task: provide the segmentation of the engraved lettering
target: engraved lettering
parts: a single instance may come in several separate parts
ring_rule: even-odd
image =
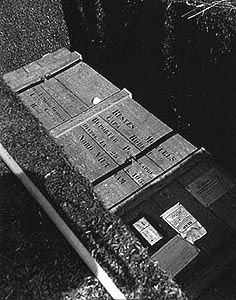
[[[166,149],[162,147],[158,147],[157,150],[159,152],[167,159],[171,162],[175,162],[176,161],[176,157]]]
[[[121,176],[117,174],[114,175],[114,176],[118,182],[122,185],[122,184],[126,183],[126,179]]]
[[[36,99],[38,103],[39,99],[47,105],[55,114],[58,118],[65,122],[68,119],[66,118],[62,115],[61,114],[53,104],[52,101],[48,100],[45,96],[43,92],[37,91],[39,90],[34,89],[34,93],[29,95],[33,96],[35,99],[36,97]],[[48,109],[44,109],[44,111],[48,112]],[[51,116],[51,113],[50,114]]]
[[[142,144],[141,140],[140,142],[138,138],[135,134],[133,135],[129,138],[135,145],[137,145],[138,148],[143,149],[146,147]]]
[[[140,184],[143,185],[144,183],[144,181],[136,171],[135,173],[131,174],[133,173],[129,174]]]
[[[148,136],[146,139],[147,143],[151,144],[151,142],[152,144],[154,140],[153,136]]]
[[[92,145],[86,140],[84,135],[82,135],[80,139],[80,141],[84,146],[87,150],[92,151],[93,149]]]
[[[95,139],[97,139],[97,135],[95,134],[93,130],[91,130],[91,129],[87,123],[85,123],[80,127],[84,128],[87,133]]]
[[[92,120],[92,121],[98,128],[102,130],[103,133],[115,143],[117,143],[119,141],[117,137],[107,128],[102,124],[98,117],[97,117],[93,119]]]
[[[153,171],[146,165],[142,162],[140,161],[138,161],[138,162],[142,169],[148,173],[150,175],[154,175]]]
[[[112,116],[113,115],[110,115],[106,117],[106,120],[113,126],[117,129],[121,128],[119,127],[121,126],[117,123],[118,122],[114,120]]]
[[[109,162],[106,161],[106,159],[103,154],[99,151],[96,155],[96,157],[101,164],[106,168],[110,166]]]
[[[130,152],[131,150],[130,145],[125,145],[122,149],[125,151]]]
[[[121,111],[117,109],[111,113],[114,115],[118,118],[127,126],[131,129],[134,129],[135,127],[135,125],[129,120],[123,116],[124,115],[120,112]]]

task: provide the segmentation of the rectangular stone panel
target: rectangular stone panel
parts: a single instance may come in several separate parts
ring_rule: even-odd
[[[70,115],[49,95],[42,87],[40,84],[26,91],[21,93],[21,99],[25,104],[32,112],[42,123],[45,127],[45,128],[49,130],[65,122],[70,119]]]
[[[164,170],[167,170],[181,161],[196,150],[198,149],[181,136],[178,134],[176,134],[161,144],[156,148],[155,148],[146,154],[150,158],[158,165]]]
[[[114,160],[84,131],[79,125],[57,138],[57,142],[63,146],[65,150],[69,157],[70,161],[80,169],[80,171],[92,181],[93,181],[111,171],[118,166]]]
[[[56,75],[56,79],[59,81],[78,97],[85,105],[89,107],[93,106],[93,102],[94,96],[98,98],[102,101],[113,94],[119,91],[119,89],[109,81],[102,76],[89,66],[83,62],[81,62],[60,74]]]
[[[236,181],[234,177],[223,169],[218,166],[213,160],[209,159],[196,166],[190,170],[185,174],[178,179],[179,183],[198,201],[203,205],[213,211],[216,216],[220,219],[224,221],[230,228],[236,229]]]
[[[165,270],[170,276],[172,278],[176,276],[179,273],[192,261],[197,257],[199,253],[199,249],[192,245],[191,244],[180,237],[179,236],[175,236],[169,241],[151,257],[153,260],[158,261],[159,264],[161,268]]]
[[[123,171],[120,171],[106,179],[100,183],[94,186],[94,190],[98,193],[104,205],[107,209],[109,209],[113,207],[117,204],[119,203],[139,189],[139,187],[137,183],[133,180]]]
[[[88,108],[84,103],[56,79],[55,78],[51,78],[51,79],[45,81],[42,85],[42,86],[47,93],[68,113],[71,117],[74,117],[79,114],[87,110]]]
[[[147,157],[145,156],[144,156],[139,159],[131,162],[133,163],[124,168],[124,171],[141,187],[142,187],[147,184],[162,173],[164,171],[163,170]]]
[[[230,190],[234,187],[234,182],[222,171],[215,165],[211,162],[205,162],[191,169],[178,180],[180,184],[184,186],[186,190],[190,193],[201,203],[206,207],[210,206],[212,204],[219,199]]]
[[[157,118],[132,99],[128,98],[120,102],[116,105],[102,112],[101,112],[100,116],[130,141],[134,145],[140,150],[143,150],[155,142],[168,133],[172,131],[170,128]]]

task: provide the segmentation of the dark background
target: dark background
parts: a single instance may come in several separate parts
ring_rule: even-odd
[[[65,18],[70,34],[71,48],[80,52],[86,61],[120,88],[125,87],[133,93],[133,98],[174,129],[197,146],[202,146],[212,153],[216,160],[227,169],[236,174],[236,159],[234,154],[236,149],[236,140],[234,132],[236,125],[236,113],[234,75],[236,63],[235,50],[235,18],[228,10],[216,8],[189,20],[182,15],[194,8],[187,5],[178,3],[172,4],[167,11],[167,4],[159,1],[132,1],[122,0],[111,2],[106,0],[86,2],[87,1],[70,1],[70,6],[66,0],[62,1]]]

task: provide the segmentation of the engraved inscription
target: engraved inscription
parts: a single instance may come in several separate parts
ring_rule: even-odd
[[[114,109],[116,110],[112,111],[113,116],[114,115],[122,121],[125,125],[131,129],[134,129],[135,127],[134,123],[127,118],[125,117],[124,116],[119,109]]]
[[[166,170],[174,165],[183,159],[196,150],[196,147],[194,146],[186,140],[181,136],[177,134],[177,135],[173,136],[163,143],[156,148],[148,152],[147,156],[150,158],[159,166],[164,170]]]
[[[213,167],[206,172],[191,183],[185,188],[198,200],[205,206],[207,207],[213,203],[220,198],[231,189],[234,185],[229,178],[225,177],[219,170],[214,167]]]
[[[63,145],[73,164],[76,164],[80,169],[89,179],[93,181],[104,175],[112,170],[118,166],[115,162],[95,141],[79,126],[78,126],[73,129],[57,138],[58,142]]]
[[[135,156],[140,151],[135,147],[117,131],[101,118],[97,116],[82,124],[81,127],[107,152],[117,163],[121,164],[125,162],[130,156]]]
[[[47,129],[51,129],[56,126],[63,123],[69,119],[70,117],[54,100],[54,99],[49,96],[40,85],[37,86],[32,88],[20,94],[23,101],[31,110],[35,116],[39,118],[39,119]]]
[[[149,146],[172,130],[166,125],[142,107],[136,102],[132,99],[128,98],[119,103],[113,107],[101,112],[100,116],[106,120],[107,122],[124,136],[134,145],[140,150],[144,150],[148,146]]]
[[[136,161],[133,161],[131,165],[130,165],[124,169],[135,182],[141,186],[142,186],[148,183],[163,172],[163,170],[150,160],[148,157],[144,156]]]

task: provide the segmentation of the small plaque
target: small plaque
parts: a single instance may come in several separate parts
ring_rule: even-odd
[[[172,207],[162,214],[161,217],[175,230],[185,239],[189,242],[193,244],[194,242],[204,236],[207,232],[203,226],[183,207],[184,206],[179,203],[178,203]]]
[[[88,109],[88,107],[77,97],[58,81],[54,78],[45,81],[42,85],[42,86],[47,92],[53,98],[72,118]]]
[[[60,135],[57,140],[64,148],[70,159],[73,164],[77,165],[81,172],[86,176],[92,181],[93,181],[111,171],[118,166],[115,162],[95,141],[79,126],[77,126],[64,134]]]
[[[166,170],[178,163],[196,150],[197,148],[178,134],[177,134],[172,137],[158,146],[158,147],[149,152],[147,155],[149,157],[158,165],[164,170]]]
[[[159,263],[160,267],[166,271],[170,276],[172,278],[176,276],[179,273],[195,258],[196,258],[199,253],[199,249],[189,243],[185,240],[178,236],[175,236],[168,242],[159,250],[154,254],[151,258]]]
[[[147,220],[143,217],[134,223],[133,226],[141,235],[148,243],[152,246],[162,239],[163,237]]]
[[[119,89],[105,78],[83,62],[82,62],[61,73],[55,76],[57,80],[58,80],[79,98],[86,106],[90,107],[94,106],[93,101],[94,97],[97,97],[102,100],[106,98],[119,91]]]
[[[41,86],[42,85],[38,85],[26,91],[21,93],[21,99],[25,104],[32,112],[43,124],[45,128],[49,130],[65,122],[71,118],[54,100]]]
[[[94,186],[94,190],[99,194],[103,202],[104,206],[108,209],[110,209],[138,190],[139,186],[123,171],[120,171],[115,174],[101,182],[102,183],[97,184]]]
[[[144,150],[148,146],[149,146],[162,137],[171,131],[171,129],[161,121],[146,110],[131,98],[129,98],[124,100],[102,112],[101,112],[100,116],[113,127],[123,135],[134,145],[140,150]]]
[[[131,164],[124,168],[125,172],[141,187],[153,180],[155,178],[163,172],[163,170],[147,157],[145,156],[142,157],[136,161],[132,161],[132,164]]]
[[[139,150],[133,145],[110,125],[99,116],[95,116],[94,118],[90,119],[81,125],[82,128],[111,156],[118,164],[122,164],[129,158],[139,153]]]
[[[219,170],[214,167],[210,169],[191,183],[185,187],[192,195],[206,207],[207,207],[213,203],[220,198],[231,189],[234,185],[231,181],[231,180],[224,176]]]

